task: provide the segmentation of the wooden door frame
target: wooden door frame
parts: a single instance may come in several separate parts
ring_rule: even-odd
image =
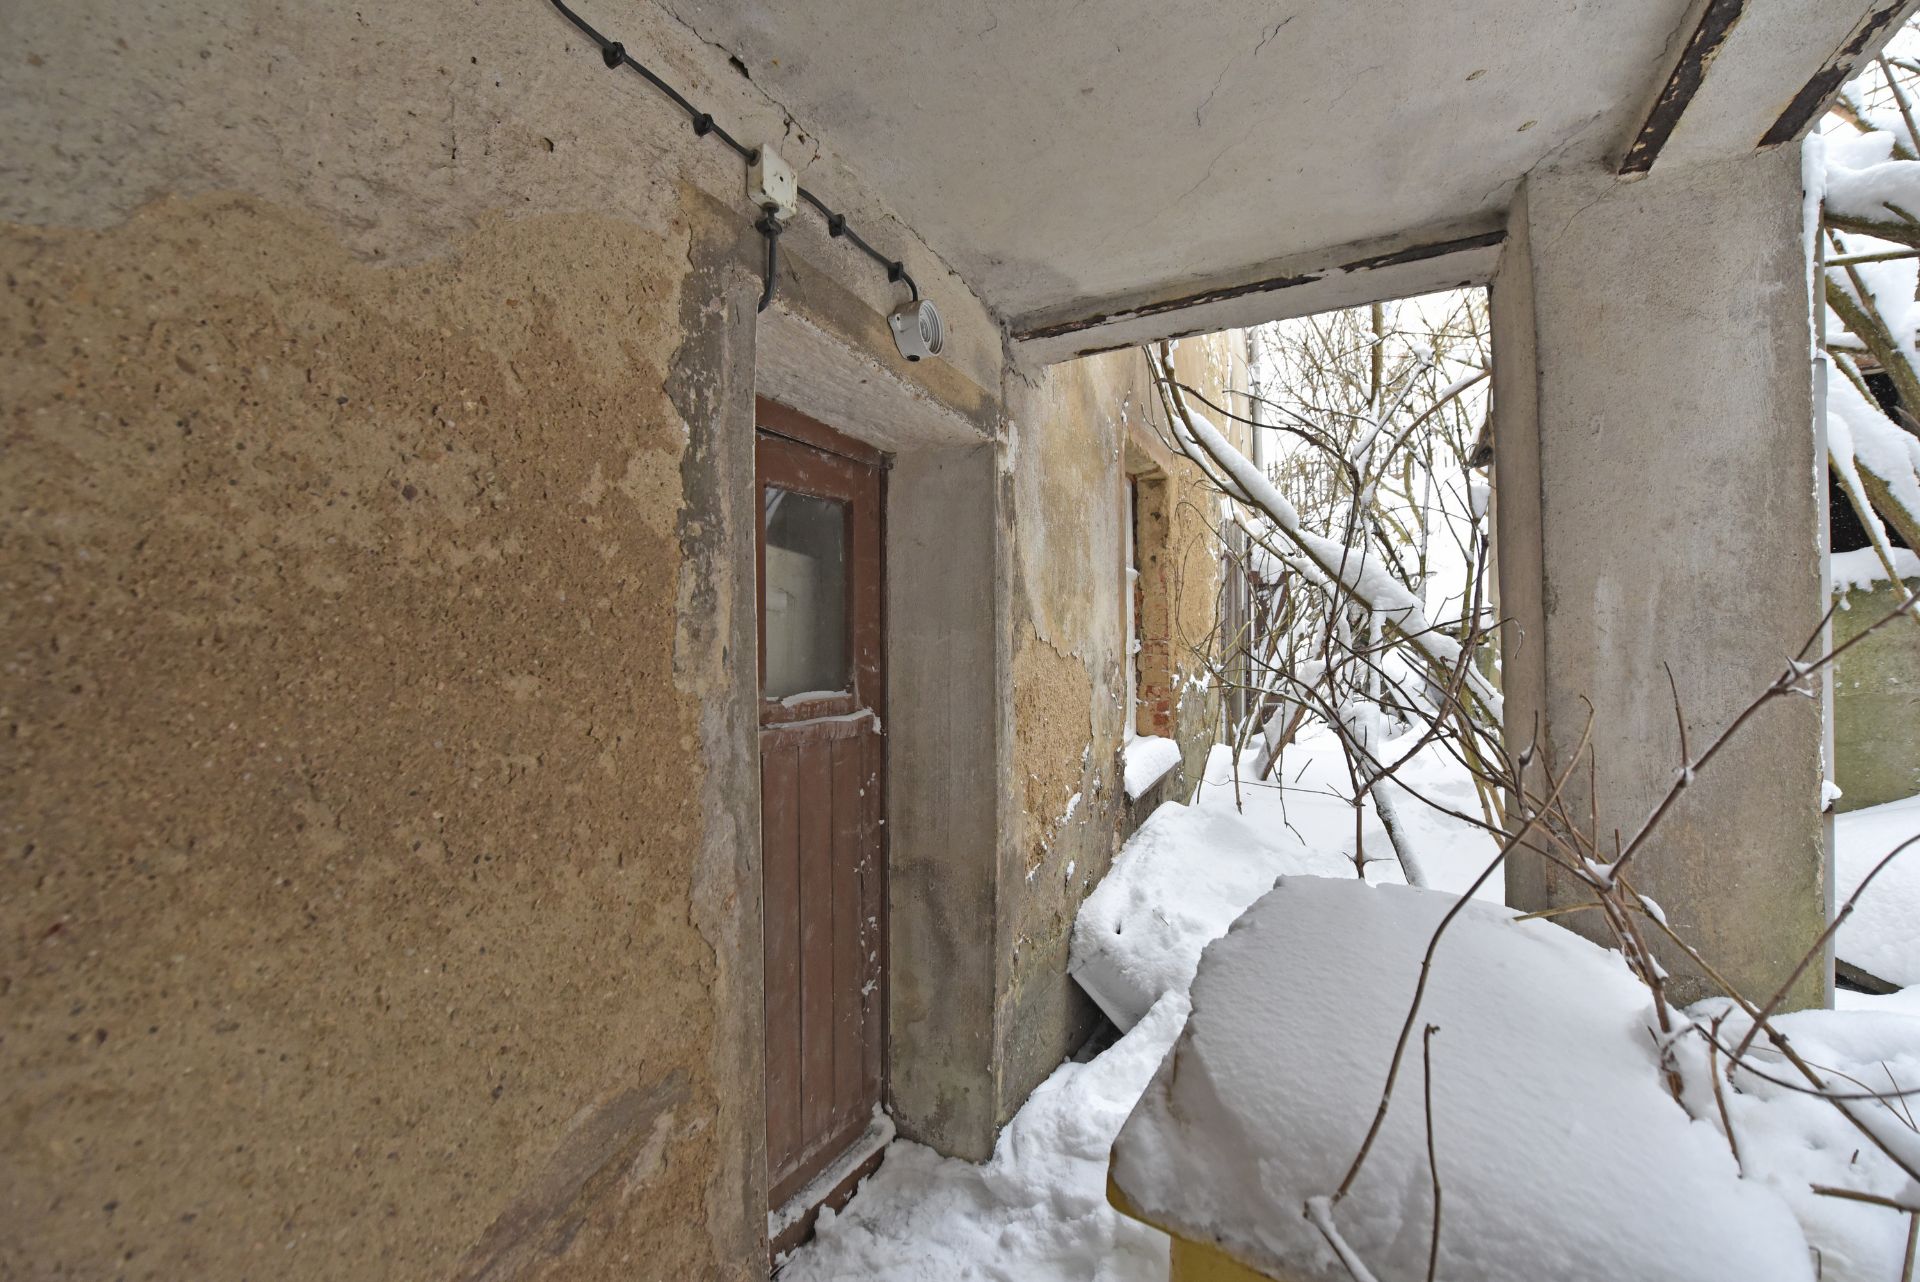
[[[878,1039],[878,1097],[882,1108],[890,1107],[890,971],[888,870],[886,697],[885,478],[888,456],[782,404],[755,397],[755,622],[757,643],[755,689],[759,734],[770,729],[793,735],[842,737],[853,732],[851,724],[796,725],[871,711],[881,790],[874,807],[879,820],[872,830],[873,856],[882,872],[876,927],[878,935],[877,987],[873,1031]],[[829,697],[791,702],[764,697],[766,548],[765,489],[770,486],[848,504],[849,690]],[[876,1152],[860,1168],[856,1177],[827,1192],[820,1205],[838,1205],[879,1160]],[[783,1245],[791,1246],[811,1225],[812,1211],[783,1235]],[[765,910],[761,943],[762,992],[766,992]],[[840,1147],[855,1144],[861,1132],[855,1128]],[[767,1127],[767,1096],[762,1094],[762,1129]],[[775,1193],[769,1170],[768,1199]]]

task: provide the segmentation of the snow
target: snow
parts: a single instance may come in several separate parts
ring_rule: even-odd
[[[1252,752],[1243,764],[1238,807],[1230,772],[1230,749],[1216,745],[1192,805],[1167,802],[1154,811],[1118,855],[1111,870],[1082,906],[1072,937],[1070,972],[1118,1026],[1128,1028],[1166,992],[1186,990],[1204,948],[1284,873],[1353,877],[1354,810],[1337,740],[1323,725],[1305,729],[1267,782],[1254,778]],[[1394,783],[1401,819],[1419,842],[1428,871],[1437,885],[1463,891],[1498,852],[1493,838],[1427,803],[1474,815],[1479,807],[1470,778],[1433,744],[1408,763],[1402,772],[1412,793]],[[1402,881],[1384,830],[1370,804],[1361,811],[1370,880]],[[1504,892],[1497,875],[1480,892],[1497,900]],[[1388,760],[1395,760],[1411,743],[1388,743]]]
[[[1069,972],[1120,1028],[1132,1028],[1165,993],[1184,992],[1207,942],[1217,937],[1285,871],[1317,871],[1333,877],[1353,871],[1336,845],[1320,851],[1309,846],[1268,815],[1270,789],[1249,789],[1260,803],[1252,815],[1235,811],[1230,786],[1204,787],[1194,806],[1171,802],[1159,806],[1123,848],[1109,873],[1084,903],[1074,927]]]
[[[1790,1067],[1760,1040],[1755,1072],[1736,1070],[1723,1096],[1746,1176],[1776,1192],[1791,1207],[1811,1247],[1818,1253],[1821,1282],[1890,1282],[1901,1277],[1909,1217],[1886,1208],[1814,1193],[1815,1184],[1910,1200],[1907,1177],[1827,1102],[1765,1080],[1769,1076],[1802,1085]],[[1920,1085],[1920,1019],[1897,1011],[1903,1006],[1920,1014],[1920,1002],[1878,998],[1874,1010],[1803,1011],[1776,1017],[1774,1023],[1801,1056],[1818,1066],[1832,1085],[1846,1091],[1910,1089]],[[1854,1104],[1862,1114],[1913,1138],[1907,1109],[1920,1107],[1920,1101],[1908,1101],[1897,1114],[1877,1104]],[[1689,1093],[1711,1092],[1701,1048],[1690,1057]],[[1744,1035],[1746,1022],[1735,1014],[1722,1028],[1721,1041],[1730,1045]],[[1726,1011],[1729,1003],[1719,1000],[1695,1006],[1689,1013],[1703,1020]],[[1717,1108],[1705,1094],[1703,1111],[1717,1128]]]
[[[1172,739],[1160,736],[1139,736],[1127,741],[1123,750],[1125,767],[1124,784],[1128,798],[1136,800],[1182,761],[1179,745]]]
[[[794,1252],[779,1275],[781,1282],[848,1282],[854,1278],[890,1282],[1165,1282],[1169,1252],[1164,1234],[1112,1211],[1105,1197],[1108,1153],[1118,1129],[1179,1031],[1188,1010],[1184,994],[1169,994],[1117,1043],[1088,1064],[1065,1063],[1037,1089],[1000,1135],[991,1159],[982,1166],[944,1157],[915,1142],[895,1141],[881,1166],[840,1214],[822,1211],[813,1243]]]
[[[1903,986],[1920,984],[1920,891],[1920,848],[1919,844],[1897,858],[1874,879],[1837,935],[1838,957],[1882,979]],[[1876,863],[1903,841],[1920,835],[1920,796],[1840,814],[1834,820],[1836,908],[1847,900]]]
[[[1864,467],[1886,484],[1894,499],[1909,512],[1920,512],[1920,439],[1900,429],[1844,376],[1828,378],[1827,418],[1830,448],[1839,467],[1856,488],[1859,482],[1856,468]],[[1909,263],[1904,287],[1909,297],[1902,307],[1914,308],[1915,275]],[[1909,345],[1913,331],[1910,325],[1905,331]]]
[[[1836,593],[1871,589],[1887,581],[1886,569],[1871,547],[1831,555],[1833,588]],[[1920,578],[1920,556],[1908,548],[1891,548],[1895,568],[1903,579]]]
[[[1433,1042],[1433,1125],[1446,1205],[1438,1275],[1482,1279],[1812,1279],[1807,1246],[1780,1196],[1759,1182],[1742,1180],[1723,1136],[1691,1118],[1665,1091],[1651,1034],[1651,997],[1617,958],[1550,922],[1515,922],[1507,909],[1475,901],[1466,905],[1438,950],[1420,1021],[1440,1026]],[[1304,1213],[1309,1199],[1333,1193],[1364,1137],[1418,974],[1422,950],[1454,896],[1348,878],[1286,877],[1208,950],[1192,989],[1193,1016],[1115,1143],[1114,1180],[1135,1206],[1189,1238],[1218,1241],[1249,1262],[1294,1277],[1334,1282],[1349,1275]],[[1330,1215],[1356,1256],[1381,1277],[1425,1277],[1432,1211],[1417,1044],[1372,1154],[1349,1195]]]
[[[767,1213],[767,1232],[769,1240],[777,1239],[803,1217],[813,1207],[821,1203],[860,1166],[895,1139],[896,1129],[893,1119],[876,1103],[868,1126],[860,1138],[787,1199],[784,1205]],[[871,980],[863,993],[870,991]]]
[[[1193,1022],[1178,1100],[1183,1115],[1220,1123],[1223,1101],[1193,1098],[1211,1089],[1271,1091],[1248,1112],[1232,1093],[1233,1122],[1157,1176],[1212,1215],[1257,1213],[1254,1236],[1307,1252],[1300,1277],[1343,1277],[1319,1233],[1301,1215],[1306,1197],[1332,1191],[1370,1119],[1426,939],[1447,895],[1402,887],[1377,819],[1363,807],[1369,889],[1351,874],[1353,812],[1337,744],[1325,727],[1308,726],[1266,783],[1243,776],[1236,808],[1228,748],[1216,746],[1191,804],[1163,804],[1124,849],[1075,924],[1074,972],[1130,1032],[1090,1063],[1061,1065],[1008,1124],[987,1164],[970,1165],[901,1139],[841,1214],[822,1215],[815,1240],[785,1263],[785,1282],[870,1279],[933,1282],[1162,1282],[1168,1265],[1165,1235],[1113,1212],[1104,1199],[1108,1154],[1128,1113],[1154,1080],[1164,1121],[1173,1069],[1161,1065],[1181,1032],[1197,962],[1203,1014]],[[1442,1026],[1433,1043],[1438,1150],[1446,1201],[1441,1277],[1811,1278],[1800,1236],[1819,1253],[1821,1282],[1889,1282],[1898,1275],[1907,1219],[1886,1208],[1813,1194],[1814,1183],[1911,1198],[1903,1176],[1826,1103],[1739,1070],[1722,1090],[1747,1179],[1734,1182],[1699,1037],[1676,1043],[1693,1122],[1663,1092],[1651,1051],[1649,996],[1615,960],[1549,922],[1516,923],[1496,904],[1473,904],[1442,944],[1423,1021]],[[1419,1046],[1413,1044],[1380,1142],[1354,1194],[1328,1209],[1333,1223],[1380,1278],[1423,1277],[1429,1229]],[[1776,1021],[1833,1082],[1920,1087],[1920,985],[1887,998],[1841,993],[1839,1012],[1799,1012]],[[1920,863],[1896,864],[1877,880],[1840,938],[1843,957],[1864,937],[1916,963],[1920,949],[1899,923],[1920,908]],[[1428,806],[1400,805],[1444,887],[1462,889],[1493,855],[1492,840]],[[1837,817],[1839,889],[1920,823],[1919,798]],[[1439,748],[1429,747],[1404,768],[1408,788],[1447,807],[1474,813],[1472,781]],[[1266,971],[1208,979],[1265,931]],[[1206,994],[1237,988],[1254,1015],[1232,1020]],[[1298,909],[1273,910],[1268,888],[1281,876]],[[1202,950],[1256,899],[1260,904],[1200,961]],[[1906,905],[1876,916],[1884,882]],[[1883,1109],[1874,1124],[1908,1134],[1905,1119]],[[1689,1011],[1703,1022],[1725,1012],[1721,1002]],[[1743,1031],[1732,1022],[1719,1035],[1730,1045]]]
[[[1886,222],[1900,220],[1890,206],[1898,206],[1910,213],[1920,213],[1920,166],[1910,161],[1890,160],[1861,167],[1852,167],[1864,156],[1860,153],[1843,153],[1829,158],[1824,202],[1830,214]]]
[[[1404,636],[1439,669],[1450,670],[1460,665],[1460,643],[1430,624],[1423,603],[1397,581],[1383,559],[1365,547],[1354,549],[1304,527],[1295,508],[1271,480],[1202,416],[1194,413],[1189,420],[1174,419],[1174,431],[1183,436],[1190,430],[1198,450],[1215,462],[1235,490],[1272,519],[1301,556],[1295,567],[1344,586],[1355,599]],[[1460,669],[1465,685],[1497,717],[1502,704],[1498,693],[1471,664]]]

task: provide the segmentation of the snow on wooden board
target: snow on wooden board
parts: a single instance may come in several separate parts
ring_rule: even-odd
[[[1840,929],[1836,949],[1840,959],[1901,987],[1920,984],[1920,845],[1900,855],[1873,879]],[[1835,862],[1836,902],[1844,903],[1878,861],[1904,841],[1920,834],[1920,796],[1835,816]]]
[[[1815,1277],[1806,1243],[1788,1206],[1764,1184],[1741,1178],[1722,1134],[1690,1117],[1665,1091],[1653,1042],[1651,997],[1616,957],[1547,921],[1518,923],[1504,907],[1469,902],[1439,947],[1420,1023],[1440,1026],[1433,1042],[1434,1129],[1445,1211],[1437,1276],[1495,1282],[1740,1279],[1744,1282],[1798,1282]],[[1303,1211],[1338,1187],[1370,1123],[1429,937],[1455,898],[1444,893],[1315,877],[1285,877],[1206,951],[1192,989],[1193,1016],[1115,1142],[1114,1178],[1127,1197],[1154,1221],[1284,1276],[1333,1282],[1349,1276]],[[1332,1219],[1354,1251],[1380,1278],[1425,1278],[1432,1216],[1419,1046],[1415,1044],[1374,1151]]]
[[[1127,741],[1124,747],[1124,785],[1129,799],[1136,800],[1181,763],[1182,755],[1179,746],[1174,740],[1160,736],[1138,736]]]
[[[1328,730],[1314,724],[1283,752],[1274,780],[1259,780],[1247,753],[1238,790],[1230,772],[1231,749],[1215,744],[1193,804],[1165,803],[1132,836],[1076,917],[1068,972],[1120,1028],[1129,1028],[1167,991],[1186,991],[1204,948],[1283,874],[1353,876],[1354,812],[1339,744]],[[1464,889],[1498,852],[1494,840],[1433,806],[1472,814],[1479,806],[1470,777],[1436,745],[1409,762],[1402,775],[1412,789],[1399,804],[1403,821],[1418,840],[1430,873],[1441,887]],[[1369,880],[1403,880],[1382,826],[1368,804],[1361,813]],[[1500,899],[1504,881],[1494,876],[1482,892]],[[1399,745],[1389,744],[1389,757],[1398,759]]]

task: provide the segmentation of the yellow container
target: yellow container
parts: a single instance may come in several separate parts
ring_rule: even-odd
[[[1167,1233],[1171,1240],[1169,1282],[1288,1282],[1288,1280],[1256,1270],[1232,1258],[1215,1245],[1187,1239],[1161,1225],[1155,1224],[1135,1208],[1109,1176],[1107,1194],[1109,1203],[1123,1215]]]

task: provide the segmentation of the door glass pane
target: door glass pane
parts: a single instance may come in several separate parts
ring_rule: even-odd
[[[763,697],[781,700],[798,694],[843,692],[848,688],[847,559],[847,504],[768,486],[764,489],[765,549],[765,680]]]

